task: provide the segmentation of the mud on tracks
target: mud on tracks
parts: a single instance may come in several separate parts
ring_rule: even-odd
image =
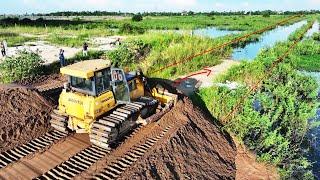
[[[21,145],[44,134],[49,130],[50,126],[49,121],[50,117],[50,113],[52,109],[52,104],[40,95],[34,90],[24,87],[16,85],[0,85],[0,151],[1,152],[8,150]]]

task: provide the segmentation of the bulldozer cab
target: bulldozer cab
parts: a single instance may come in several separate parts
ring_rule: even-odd
[[[104,60],[87,60],[89,61],[84,61],[61,68],[61,73],[67,75],[70,87],[73,91],[92,96],[96,97],[109,91],[113,91],[116,101],[121,104],[130,102],[130,92],[127,80],[125,74],[123,70],[119,68],[113,68],[109,66],[111,66],[110,61]]]
[[[78,92],[92,96],[98,96],[108,91],[112,90],[110,85],[111,81],[110,76],[110,68],[108,68],[95,72],[93,77],[87,78],[78,77],[69,75],[69,80],[70,88],[75,91]]]

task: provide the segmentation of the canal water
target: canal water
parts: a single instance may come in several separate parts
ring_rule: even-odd
[[[224,30],[218,29],[214,27],[209,27],[207,28],[197,29],[193,31],[193,35],[201,36],[206,37],[215,38],[224,36],[233,34],[237,34],[241,32],[242,31],[238,31]]]
[[[305,35],[306,38],[311,37],[312,37],[313,34],[317,32],[320,32],[320,28],[319,23],[317,20],[313,25],[311,29],[309,29]]]
[[[253,60],[263,48],[267,48],[273,46],[278,42],[286,41],[291,33],[293,33],[293,32],[307,23],[307,21],[301,21],[288,26],[279,26],[276,28],[270,31],[263,33],[258,42],[254,42],[250,43],[244,47],[235,48],[232,55],[232,59],[235,60]]]
[[[307,136],[308,136],[308,141],[310,142],[311,150],[308,154],[307,156],[309,160],[313,163],[313,172],[316,177],[316,179],[320,179],[320,127],[317,127],[310,130]],[[302,74],[313,77],[317,82],[320,86],[320,72],[311,72],[301,71]],[[310,120],[312,122],[319,122],[320,120],[320,108],[319,108],[316,113],[315,117]],[[318,98],[320,98],[320,87],[319,85],[318,94]]]

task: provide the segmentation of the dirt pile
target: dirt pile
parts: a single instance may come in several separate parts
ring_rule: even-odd
[[[21,80],[23,81],[17,82],[17,83],[24,86],[34,87],[35,88],[44,86],[48,85],[57,84],[63,86],[63,83],[68,81],[67,80],[66,77],[65,77],[60,74],[53,74],[49,75],[43,75],[32,78]]]
[[[178,121],[185,122],[174,132],[167,137],[158,142],[155,146],[124,173],[122,174],[121,179],[235,179],[236,175],[236,166],[235,162],[236,152],[236,146],[229,135],[222,132],[207,113],[202,112],[198,107],[194,106],[188,98],[184,98],[175,106],[173,110],[166,114],[161,120]]]
[[[50,113],[52,109],[52,105],[35,91],[27,88],[13,85],[6,86],[0,85],[0,148],[0,152],[7,150],[25,143],[33,139],[42,135],[47,132],[50,127],[49,120]]]

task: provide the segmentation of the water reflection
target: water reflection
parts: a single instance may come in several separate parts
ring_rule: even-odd
[[[306,38],[310,37],[315,33],[320,31],[319,23],[317,20],[313,25],[311,29],[309,29],[305,35]]]
[[[288,26],[280,26],[270,31],[263,33],[259,41],[251,43],[242,48],[242,47],[234,49],[234,51],[232,55],[232,59],[235,60],[252,60],[257,56],[261,49],[274,46],[277,42],[286,41],[291,33],[293,32],[307,23],[307,21],[301,21]]]

